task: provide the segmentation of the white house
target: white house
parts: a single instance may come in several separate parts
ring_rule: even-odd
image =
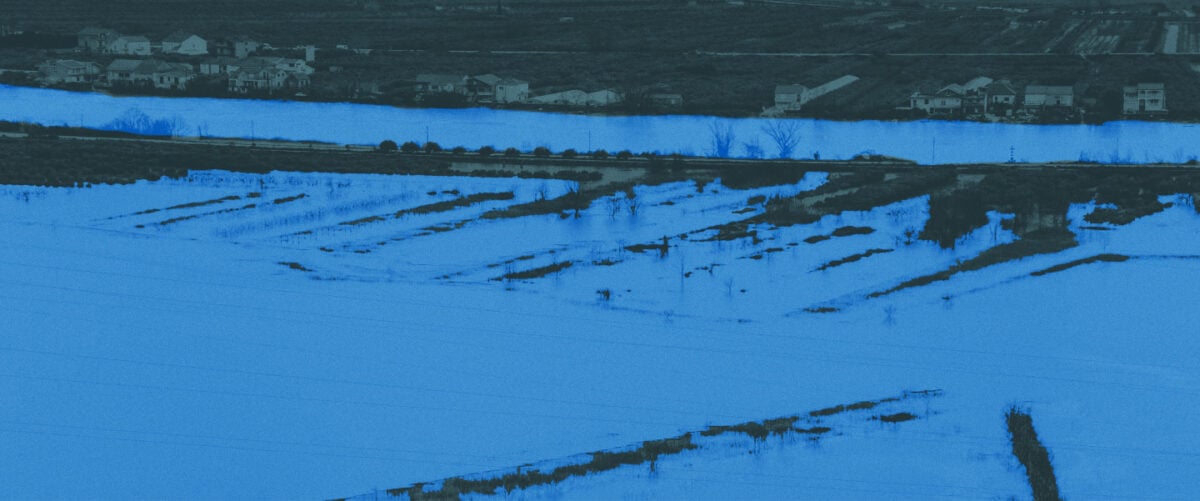
[[[184,90],[195,77],[195,71],[191,64],[154,61],[146,61],[135,73],[135,79],[143,79],[148,76],[149,83],[157,89],[172,90]]]
[[[791,84],[789,85],[777,85],[775,88],[775,106],[781,110],[790,111],[799,111],[805,102],[805,96],[809,90],[806,86],[798,84]]]
[[[987,94],[990,105],[998,105],[1011,107],[1016,104],[1017,93],[1010,83],[1004,80],[991,83],[984,89]]]
[[[962,87],[965,93],[977,93],[983,91],[986,87],[994,82],[994,79],[984,76],[980,76],[966,82]]]
[[[648,101],[652,106],[660,108],[677,108],[682,106],[684,102],[684,98],[681,94],[673,93],[655,93],[647,96]]]
[[[141,64],[142,60],[124,59],[116,59],[109,64],[105,69],[106,79],[109,85],[128,85],[134,82],[133,74]]]
[[[1068,107],[1073,107],[1074,92],[1072,86],[1057,86],[1029,85],[1025,87],[1024,106],[1027,108]]]
[[[559,105],[568,106],[586,106],[588,98],[588,93],[577,89],[568,90],[529,98],[527,102],[535,104]]]
[[[208,53],[208,45],[206,40],[194,34],[177,31],[167,36],[162,43],[162,52],[167,54],[198,55],[204,55]]]
[[[1123,114],[1159,114],[1167,112],[1165,101],[1165,88],[1163,83],[1138,83],[1140,84],[1123,87]]]
[[[242,36],[237,36],[216,40],[209,44],[210,52],[218,56],[234,57],[240,59],[248,57],[260,49],[262,44],[249,38]]]
[[[184,90],[195,77],[195,69],[190,64],[165,62],[150,59],[146,60],[116,59],[106,69],[106,74],[109,85],[116,86],[127,86],[150,87],[166,90]]]
[[[66,83],[84,83],[91,82],[100,72],[100,68],[96,63],[71,60],[48,60],[38,65],[41,82],[52,85]]]
[[[120,37],[119,33],[113,30],[93,27],[88,27],[77,33],[78,47],[86,51],[100,53],[106,53],[110,52],[112,44]]]
[[[525,101],[529,94],[529,83],[522,80],[511,78],[504,78],[495,84],[494,100],[498,103],[513,103]]]
[[[860,79],[853,75],[845,75],[812,88],[797,84],[775,86],[775,111],[799,111],[805,104],[849,85]]]
[[[962,86],[957,84],[950,84],[931,94],[924,93],[919,91],[910,96],[910,105],[912,109],[922,110],[930,114],[937,114],[952,113],[962,109],[965,93]]]
[[[464,75],[436,74],[418,74],[415,80],[416,84],[416,91],[420,92],[437,93],[462,93],[466,92],[468,78]]]
[[[149,39],[142,36],[121,36],[114,41],[111,45],[110,53],[124,55],[138,55],[147,56],[151,54],[151,44]]]
[[[605,89],[588,93],[586,99],[585,104],[588,106],[606,106],[618,104],[623,101],[623,96],[619,93],[610,89]]]
[[[244,61],[227,57],[219,57],[214,59],[209,59],[199,64],[200,74],[209,76],[233,73],[239,69]]]
[[[300,89],[308,87],[311,81],[309,76],[315,71],[302,60],[276,57],[254,57],[243,60],[236,64],[226,64],[225,69],[229,72],[228,89],[232,92],[242,92],[263,91],[272,92],[284,89]],[[213,66],[210,62],[209,71],[213,71]],[[216,69],[220,69],[219,62]]]
[[[576,89],[563,91],[529,98],[525,101],[534,104],[541,104],[578,107],[600,107],[614,105],[623,101],[623,96],[619,93],[610,89],[598,90],[591,93]]]

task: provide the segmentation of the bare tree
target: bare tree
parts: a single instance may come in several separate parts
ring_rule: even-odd
[[[727,158],[731,152],[735,137],[732,126],[727,123],[723,124],[715,120],[710,123],[709,128],[711,135],[711,152],[713,156],[721,158]]]
[[[779,150],[779,158],[790,158],[801,139],[799,132],[799,125],[796,121],[780,120],[775,120],[769,122],[763,126],[763,132],[767,134],[775,143]]]
[[[761,144],[757,137],[752,140],[753,141],[744,142],[743,147],[745,151],[745,155],[749,158],[760,159],[764,156]]]
[[[614,196],[607,200],[610,218],[610,219],[614,219],[619,213],[622,207],[622,199]]]

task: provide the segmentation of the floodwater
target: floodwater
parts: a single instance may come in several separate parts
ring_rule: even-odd
[[[1126,121],[1095,125],[1032,125],[939,121],[836,121],[805,119],[724,118],[701,116],[603,116],[485,109],[415,109],[376,105],[204,98],[113,97],[102,94],[0,85],[0,119],[134,132],[219,137],[326,141],[341,144],[376,144],[385,139],[475,148],[487,145],[529,151],[540,145],[556,151],[567,149],[671,153],[739,157],[778,157],[782,148],[767,130],[773,128],[790,131],[797,138],[790,158],[844,159],[866,152],[911,159],[924,164],[1021,161],[1032,162],[1079,160],[1119,163],[1182,163],[1200,156],[1200,126],[1194,124]],[[726,137],[726,148],[716,144],[718,135]]]

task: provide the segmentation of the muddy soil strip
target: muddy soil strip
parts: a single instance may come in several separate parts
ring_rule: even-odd
[[[506,280],[525,280],[544,277],[549,275],[558,273],[572,266],[575,261],[564,261],[558,263],[522,271],[507,273],[500,277],[491,279],[497,281]]]
[[[486,201],[505,200],[512,200],[516,195],[512,192],[486,192],[460,197],[450,200],[433,203],[402,210],[384,215],[376,215],[339,223],[344,226],[355,226],[392,219],[398,219],[408,215],[430,214],[450,211]]]
[[[251,203],[241,207],[231,208],[191,215],[176,217],[161,221],[155,224],[161,226],[165,226],[184,221],[191,220],[214,215],[225,214],[257,208],[258,204]],[[144,225],[137,225],[138,229],[144,227]]]
[[[152,208],[125,215],[109,217],[108,219],[114,219],[132,216],[146,215],[164,211],[185,209],[220,204],[229,201],[241,200],[244,197],[237,195],[230,195],[228,196],[209,200],[186,203],[163,208]],[[250,192],[244,198],[252,199],[261,197],[261,193],[257,192]]]
[[[817,243],[837,237],[841,237],[870,234],[874,232],[874,228],[868,227],[845,226],[835,229],[830,235],[814,235],[803,240],[807,243],[812,244]]]
[[[1127,261],[1130,257],[1123,255],[1106,253],[1093,256],[1064,263],[1030,273],[1031,276],[1042,276],[1047,274],[1059,272],[1079,266],[1099,262],[1122,262]]]
[[[893,252],[895,249],[876,249],[870,249],[862,253],[852,255],[826,263],[817,268],[817,271],[822,271],[854,262],[878,254]]]
[[[1035,501],[1056,501],[1060,500],[1056,479],[1047,449],[1041,443],[1033,426],[1032,419],[1027,412],[1014,408],[1010,408],[1005,415],[1007,427],[1011,437],[1013,453],[1025,468]]]
[[[831,407],[810,412],[805,415],[797,415],[730,425],[711,426],[699,432],[688,432],[676,437],[643,442],[637,447],[589,453],[590,461],[556,467],[546,473],[532,468],[520,467],[509,473],[482,474],[476,478],[453,477],[441,481],[439,487],[426,490],[430,483],[417,483],[407,487],[387,490],[387,495],[395,497],[406,496],[413,501],[430,500],[455,500],[471,494],[492,495],[502,488],[506,493],[535,486],[556,484],[570,478],[613,470],[621,466],[648,463],[651,471],[655,469],[657,460],[662,457],[700,448],[693,440],[695,435],[710,437],[731,433],[738,433],[751,437],[756,443],[765,440],[772,435],[783,436],[789,433],[804,434],[815,440],[834,429],[820,424],[820,418],[847,412],[869,410],[883,403],[896,402],[915,397],[924,398],[940,396],[941,390],[908,391],[900,396]],[[915,415],[905,412],[894,414],[871,416],[871,420],[896,423],[916,419]],[[812,426],[800,427],[795,424],[802,421]]]
[[[1051,228],[1032,232],[1019,240],[985,250],[976,257],[952,266],[939,272],[911,279],[889,289],[868,294],[867,298],[876,298],[909,288],[924,286],[934,282],[947,280],[957,273],[977,270],[1034,255],[1055,253],[1079,245],[1070,231]]]

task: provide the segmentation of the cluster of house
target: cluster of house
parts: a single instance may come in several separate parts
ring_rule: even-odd
[[[908,109],[922,111],[930,115],[976,115],[1011,116],[1015,113],[1034,115],[1050,110],[1066,111],[1075,110],[1076,104],[1075,88],[1071,86],[1027,85],[1020,97],[1011,82],[981,76],[962,84],[948,84],[932,94],[918,91],[911,94]],[[1163,83],[1141,83],[1123,88],[1123,113],[1127,115],[1146,115],[1163,114],[1167,112],[1165,90]]]
[[[78,47],[91,53],[134,56],[148,56],[154,53],[190,55],[190,56],[205,55],[210,53],[208,41],[194,34],[176,31],[159,42],[155,43],[145,36],[135,35],[123,35],[111,29],[88,27],[77,33]],[[230,40],[224,40],[215,43],[229,49],[234,42]]]
[[[38,66],[41,82],[48,85],[67,84],[92,84],[111,87],[136,87],[183,91],[198,76],[225,78],[229,92],[245,93],[262,91],[297,90],[308,88],[314,68],[308,64],[314,57],[316,48],[308,47],[305,60],[279,57],[258,57],[252,56],[266,45],[245,37],[233,37],[210,41],[190,33],[174,32],[155,45],[146,37],[122,35],[111,29],[86,28],[77,34],[79,50],[89,53],[122,56],[150,56],[156,54],[187,56],[215,56],[201,62],[198,66],[190,63],[166,61],[149,58],[117,58],[103,68],[96,62],[64,59],[47,60]]]
[[[612,89],[603,89],[591,91],[572,89],[536,95],[531,94],[529,82],[513,78],[503,78],[493,74],[473,76],[453,74],[419,74],[413,82],[417,100],[421,101],[435,94],[449,94],[463,96],[470,102],[483,103],[547,105],[580,108],[605,107],[619,104],[625,101],[626,95]],[[683,98],[680,94],[662,93],[654,93],[646,96],[647,104],[665,109],[677,108],[683,105]]]

